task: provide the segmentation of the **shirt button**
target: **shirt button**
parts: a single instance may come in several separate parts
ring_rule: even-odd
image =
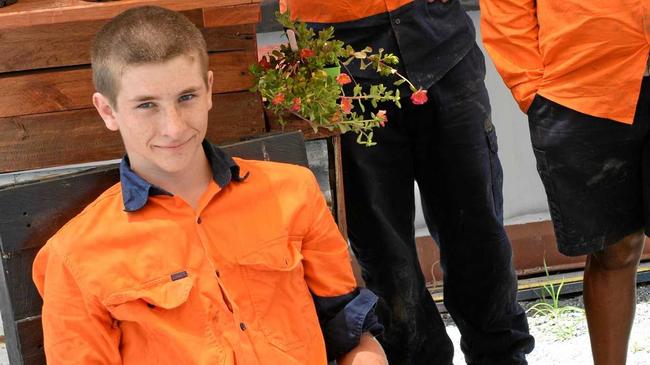
[[[202,223],[202,221],[201,217],[198,217],[197,219],[197,223],[200,224]]]
[[[394,23],[397,25],[398,25],[402,22],[401,21],[398,17],[398,19],[396,19]]]
[[[240,329],[243,331],[245,331],[247,327],[246,327],[245,323],[241,322],[240,325]]]

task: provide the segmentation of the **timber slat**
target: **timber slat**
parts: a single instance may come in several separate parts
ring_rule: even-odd
[[[0,9],[0,30],[34,25],[57,24],[66,22],[109,19],[129,8],[145,5],[155,5],[179,11],[201,8],[224,7],[230,6],[252,4],[258,4],[261,0],[195,0],[191,1],[181,0],[152,0],[148,1],[138,0],[126,0],[103,2],[95,2],[80,0],[60,0],[56,1],[46,0],[20,0],[16,4]]]
[[[66,69],[54,69],[35,72],[12,74],[5,76],[0,76],[0,118],[87,108],[92,107],[91,97],[94,91],[92,80],[92,73],[89,67]],[[256,52],[253,50],[210,54],[210,68],[214,73],[213,93],[222,93],[248,90],[252,85],[252,78],[248,72],[248,65],[256,61]]]
[[[252,4],[248,5],[244,5],[224,7],[203,8],[203,26],[208,28],[213,27],[220,27],[226,25],[257,24],[261,19],[261,8],[259,4]]]
[[[107,130],[94,108],[15,117],[0,118],[0,173],[61,165],[113,159],[122,157],[123,149],[119,134]],[[234,93],[213,95],[213,107],[209,114],[208,138],[215,143],[238,141],[243,137],[251,137],[265,132],[265,125],[261,103],[258,95],[245,91]]]
[[[90,64],[90,48],[93,37],[106,21],[102,20],[36,26],[13,29],[9,31],[0,31],[0,73],[67,66],[85,65]],[[256,50],[256,44],[254,24],[257,18],[252,16],[245,25],[220,25],[216,28],[200,28],[207,42],[208,52],[219,52],[237,50]],[[199,10],[184,13],[196,23],[202,23],[202,14]],[[223,17],[227,17],[232,10],[224,11]]]

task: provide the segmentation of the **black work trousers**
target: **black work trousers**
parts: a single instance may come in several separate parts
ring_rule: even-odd
[[[526,364],[525,355],[532,350],[534,341],[529,334],[525,313],[516,301],[516,278],[512,264],[511,246],[503,228],[502,197],[502,171],[497,152],[497,142],[487,93],[484,83],[485,67],[482,52],[475,46],[458,64],[428,90],[429,101],[423,105],[413,105],[406,97],[401,108],[386,105],[388,120],[386,127],[374,131],[376,146],[368,147],[357,144],[354,135],[343,135],[343,162],[348,231],[353,251],[358,259],[366,285],[381,298],[376,311],[386,328],[385,334],[379,338],[387,353],[391,365],[407,364],[452,365],[453,347],[435,304],[428,291],[418,262],[414,237],[414,180],[419,186],[424,215],[428,228],[439,244],[444,275],[444,297],[446,307],[458,326],[462,336],[461,347],[469,364]]]

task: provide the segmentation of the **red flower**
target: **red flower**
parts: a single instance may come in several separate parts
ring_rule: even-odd
[[[263,56],[261,60],[259,62],[260,66],[265,70],[267,70],[271,68],[271,65],[266,56]]]
[[[345,85],[351,83],[352,81],[349,75],[345,73],[342,73],[337,76],[336,80],[339,85]]]
[[[283,93],[279,93],[275,95],[276,96],[272,99],[271,103],[275,105],[278,105],[284,103],[285,99],[285,95]]]
[[[410,96],[412,103],[416,105],[420,105],[424,104],[428,101],[427,92],[426,90],[420,89],[419,89]]]
[[[331,122],[335,123],[340,121],[341,120],[341,116],[339,111],[337,109],[330,119]]]
[[[308,48],[304,48],[300,50],[300,56],[303,60],[304,59],[311,57],[315,55],[315,52]]]
[[[295,112],[299,112],[301,107],[301,99],[298,97],[297,97],[293,99],[293,103],[291,109],[291,111]]]
[[[341,99],[341,105],[340,103],[341,108],[345,114],[350,114],[353,107],[352,103],[352,99],[344,97],[344,98]]]
[[[380,120],[379,125],[380,123],[381,127],[384,127],[387,120],[386,111],[384,110],[379,110],[377,114],[376,115]]]

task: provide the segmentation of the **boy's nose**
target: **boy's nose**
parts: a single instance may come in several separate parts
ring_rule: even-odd
[[[170,107],[166,112],[164,123],[163,134],[173,138],[181,136],[186,126],[179,112],[176,107]]]

